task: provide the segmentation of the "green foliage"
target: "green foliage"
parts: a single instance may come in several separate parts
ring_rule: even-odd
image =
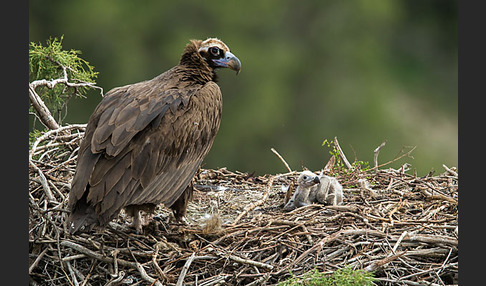
[[[351,171],[361,170],[362,171],[366,171],[370,169],[368,161],[355,160],[352,164],[353,170],[349,170],[345,168],[344,163],[339,153],[337,146],[335,146],[334,141],[326,139],[322,142],[322,146],[326,146],[330,149],[329,152],[330,155],[335,158],[335,163],[333,167],[334,172],[332,173],[347,173]]]
[[[335,159],[335,163],[333,168],[337,169],[338,173],[339,171],[344,172],[345,170],[344,163],[339,154],[339,152],[337,148],[332,140],[325,139],[322,144],[322,146],[328,146],[326,147],[330,148],[329,153]]]
[[[29,42],[29,81],[31,82],[44,79],[48,81],[63,78],[65,69],[69,82],[78,83],[84,82],[87,83],[94,83],[98,73],[94,71],[94,67],[88,64],[90,63],[78,56],[82,53],[77,50],[62,50],[63,35],[60,40],[49,38],[45,46],[40,43]],[[69,87],[63,84],[58,84],[52,90],[46,86],[39,86],[36,91],[52,113],[58,115],[58,122],[62,121],[61,112],[66,106],[68,100],[74,96],[84,96],[90,88],[89,86]],[[32,106],[29,111],[33,112]]]
[[[331,275],[327,276],[316,269],[310,271],[299,277],[294,276],[287,280],[279,283],[278,286],[295,286],[299,285],[316,286],[367,286],[374,285],[373,283],[374,279],[372,274],[361,270],[354,270],[349,266],[344,268],[337,270]]]
[[[329,285],[340,286],[364,286],[373,285],[374,278],[372,274],[367,272],[363,270],[354,270],[350,266],[343,268],[336,271],[329,277]]]
[[[39,137],[47,130],[42,131],[35,129],[33,131],[29,132],[29,148],[30,150],[32,146],[38,137]]]

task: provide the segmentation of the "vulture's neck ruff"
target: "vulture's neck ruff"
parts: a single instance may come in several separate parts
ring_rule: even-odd
[[[191,80],[196,78],[200,81],[206,82],[211,81],[216,81],[217,77],[215,72],[201,55],[198,51],[199,47],[203,41],[200,40],[191,40],[189,44],[187,44],[184,50],[179,64],[185,67],[187,72],[191,74]]]

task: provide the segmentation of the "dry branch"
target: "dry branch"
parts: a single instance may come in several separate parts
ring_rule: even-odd
[[[400,253],[389,256],[377,261],[373,261],[371,264],[364,268],[365,271],[369,272],[373,272],[394,260],[398,259],[399,257],[404,255],[407,252],[405,251],[400,252]]]
[[[292,172],[292,171],[288,164],[280,154],[273,148],[271,148],[271,150],[282,162],[285,166],[288,171],[288,172]]]
[[[60,242],[61,246],[65,246],[73,249],[80,253],[84,254],[90,257],[104,262],[111,263],[115,260],[114,259],[106,257],[101,254],[91,250],[87,248],[73,242],[65,240],[65,241]],[[137,268],[137,263],[124,260],[120,259],[116,259],[116,260],[119,265]]]
[[[74,83],[69,81],[67,73],[67,67],[61,66],[63,70],[63,77],[58,79],[48,81],[44,79],[34,81],[29,84],[29,98],[42,123],[47,127],[52,130],[58,129],[60,126],[53,117],[52,114],[36,91],[36,88],[40,86],[45,86],[52,90],[57,84],[63,84],[69,87],[90,87],[100,89],[102,95],[103,93],[103,89],[95,85],[95,83],[84,82]]]
[[[29,96],[30,100],[42,123],[51,130],[60,128],[59,127],[59,125],[53,117],[51,113],[45,104],[35,90],[35,86],[33,84],[29,84]]]
[[[339,144],[337,137],[334,137],[334,145],[337,149],[339,153],[339,154],[347,168],[348,169],[352,169],[352,165],[350,164],[345,155]]]
[[[383,141],[374,151],[374,162],[375,172],[379,171],[378,170],[378,156],[381,149],[385,146],[386,142],[387,141]]]
[[[265,263],[260,262],[242,258],[235,255],[230,255],[232,254],[226,256],[228,257],[232,261],[243,264],[250,265],[271,270],[274,268],[273,266]],[[221,257],[225,257],[226,255],[223,253],[214,249],[213,248],[212,252]]]
[[[194,251],[190,257],[189,257],[184,265],[180,275],[176,284],[176,286],[182,286],[184,283],[184,279],[189,268],[193,261],[195,257],[195,253]]]

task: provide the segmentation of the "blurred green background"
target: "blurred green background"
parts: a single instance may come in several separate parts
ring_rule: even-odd
[[[82,55],[99,73],[97,82],[106,92],[112,88],[152,78],[177,64],[188,39],[221,38],[242,61],[242,72],[237,76],[230,70],[221,70],[219,83],[224,99],[222,123],[214,144],[202,167],[209,168],[225,167],[229,169],[260,174],[286,172],[284,165],[269,149],[274,147],[295,171],[305,167],[313,170],[320,170],[330,157],[327,147],[322,146],[323,140],[337,137],[349,160],[373,161],[373,150],[385,139],[387,144],[380,153],[380,163],[392,160],[404,146],[417,146],[412,158],[403,159],[390,166],[396,168],[408,161],[420,176],[433,169],[443,172],[442,164],[458,166],[458,104],[457,1],[443,0],[427,1],[397,0],[301,1],[268,0],[184,1],[68,1],[30,0],[29,5],[29,41],[44,43],[50,36],[59,38],[64,35],[63,48],[82,50]],[[91,91],[86,99],[71,99],[65,123],[85,123],[101,98],[99,91]]]

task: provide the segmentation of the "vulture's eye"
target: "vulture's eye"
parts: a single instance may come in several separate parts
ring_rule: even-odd
[[[306,180],[309,178],[306,176],[304,176],[303,179]]]
[[[220,50],[219,48],[215,47],[211,47],[209,50],[211,54],[211,55],[215,56],[219,56]]]

